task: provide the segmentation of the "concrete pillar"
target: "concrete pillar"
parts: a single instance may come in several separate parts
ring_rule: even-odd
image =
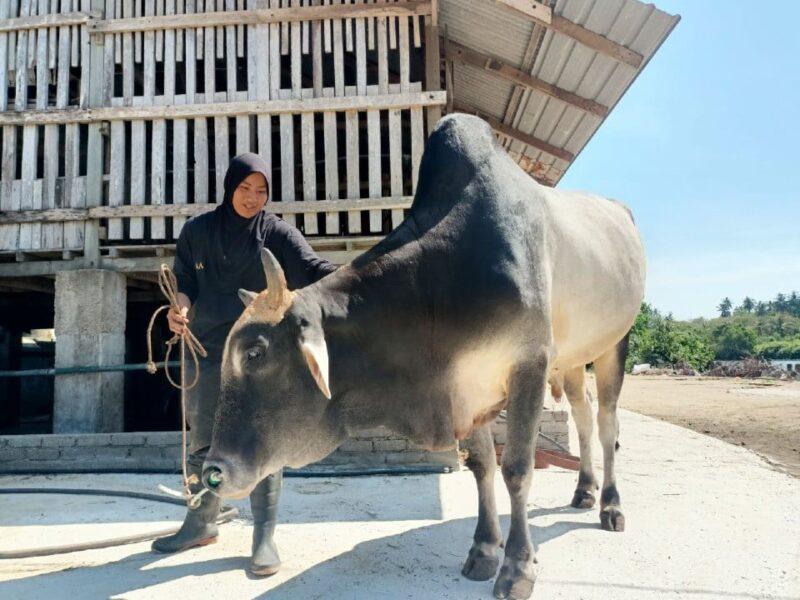
[[[124,274],[106,270],[93,269],[60,272],[56,275],[55,302],[56,367],[115,365],[124,364],[125,358],[126,282]],[[124,373],[116,372],[57,376],[55,381],[53,433],[121,432],[124,425]]]

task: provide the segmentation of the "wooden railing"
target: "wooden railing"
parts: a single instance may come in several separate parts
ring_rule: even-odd
[[[383,233],[399,222],[412,197],[429,118],[446,102],[438,87],[438,36],[435,30],[435,1],[367,2],[344,0],[224,0],[225,11],[216,10],[220,3],[195,0],[61,0],[62,13],[50,14],[48,1],[1,0],[0,15],[0,251],[69,250],[97,253],[100,245],[174,242],[187,217],[212,209],[221,199],[223,177],[231,156],[248,150],[260,153],[272,166],[270,208],[311,236],[353,236]],[[435,40],[436,49],[425,48],[425,40]]]

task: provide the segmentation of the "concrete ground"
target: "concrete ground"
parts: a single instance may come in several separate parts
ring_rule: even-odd
[[[747,449],[637,414],[622,411],[618,478],[628,530],[621,534],[600,531],[597,511],[568,508],[577,474],[554,468],[536,472],[530,499],[530,523],[538,551],[540,574],[534,595],[535,599],[800,598],[800,480],[774,470]],[[0,562],[0,598],[28,599],[81,598],[298,598],[491,599],[492,582],[470,582],[458,574],[471,542],[476,512],[476,490],[469,471],[447,475],[287,480],[276,537],[284,560],[284,569],[271,579],[255,579],[246,574],[250,542],[247,503],[239,502],[244,518],[223,526],[218,544],[171,556],[150,554],[148,542],[95,551]],[[75,541],[159,527],[183,517],[181,507],[107,497],[0,496],[0,550]],[[177,485],[175,476],[115,475],[0,476],[0,486],[75,486],[154,491],[158,482]],[[509,505],[500,474],[496,483],[503,526],[507,532]]]

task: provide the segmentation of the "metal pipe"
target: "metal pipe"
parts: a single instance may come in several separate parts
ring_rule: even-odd
[[[86,374],[106,372],[133,371],[146,370],[148,363],[140,363],[136,364],[112,365],[91,366],[64,367],[20,370],[13,371],[9,370],[5,371],[0,371],[0,378],[10,377],[54,376],[76,374]],[[170,361],[166,366],[173,367],[181,366],[179,361]],[[155,363],[159,366],[163,366],[163,363]]]

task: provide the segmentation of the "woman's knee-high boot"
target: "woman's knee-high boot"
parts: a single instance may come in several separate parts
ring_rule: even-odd
[[[267,576],[275,573],[279,570],[281,563],[273,538],[277,517],[278,502],[282,485],[282,470],[261,481],[250,494],[250,500],[254,523],[252,551],[251,572],[257,575]]]

